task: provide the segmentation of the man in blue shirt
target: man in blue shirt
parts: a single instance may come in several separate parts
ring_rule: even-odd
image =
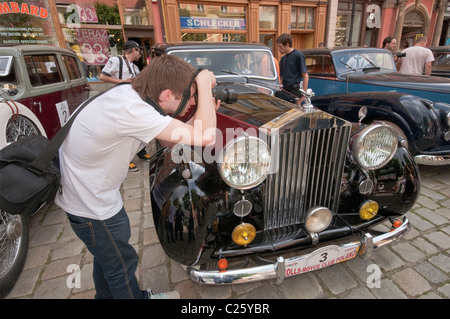
[[[307,72],[307,68],[304,55],[299,51],[293,48],[292,47],[292,38],[290,34],[284,33],[277,38],[277,43],[279,52],[284,55],[281,59],[279,64],[280,68],[280,77],[283,85],[283,89],[300,98],[295,101],[300,106],[305,97],[301,96],[300,89],[300,84],[303,80],[302,88],[305,92],[308,87],[309,77]]]

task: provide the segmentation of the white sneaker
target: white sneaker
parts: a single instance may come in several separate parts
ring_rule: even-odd
[[[180,295],[178,291],[172,291],[165,293],[154,294],[151,290],[152,289],[147,289],[149,295],[149,299],[180,299]]]

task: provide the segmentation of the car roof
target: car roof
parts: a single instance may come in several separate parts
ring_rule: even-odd
[[[188,48],[193,50],[206,49],[236,49],[241,50],[246,48],[249,49],[256,49],[267,50],[271,51],[269,47],[264,44],[256,43],[251,43],[229,42],[212,42],[190,41],[184,42],[159,43],[155,44],[150,48],[154,51],[164,52],[168,49],[173,50],[184,50]]]
[[[54,46],[40,45],[17,45],[15,46],[1,46],[0,48],[0,52],[9,52],[13,54],[16,53],[40,52],[52,52],[50,53],[56,52],[68,54],[76,54],[74,50],[62,48]]]
[[[450,52],[450,46],[433,46],[429,47],[430,50],[434,52]]]
[[[368,51],[380,51],[391,52],[387,50],[382,48],[370,47],[334,47],[332,48],[318,48],[304,49],[300,50],[301,52],[309,54],[311,53],[330,54],[337,52],[343,52],[347,51],[358,52],[363,51],[361,52]]]

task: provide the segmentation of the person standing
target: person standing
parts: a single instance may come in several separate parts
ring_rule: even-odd
[[[402,51],[402,53],[406,53],[406,56],[399,59],[397,65],[399,72],[404,74],[421,75],[431,75],[431,65],[434,60],[433,54],[431,50],[425,47],[427,43],[427,37],[418,37],[412,47],[407,48]]]
[[[124,45],[124,55],[110,58],[100,74],[100,80],[115,84],[126,82],[131,82],[132,78],[136,77],[140,72],[139,68],[132,62],[138,61],[141,57],[141,47],[134,41],[129,40]],[[151,157],[147,154],[145,146],[137,153],[139,158],[148,161]],[[129,164],[129,171],[139,171],[138,167],[131,161]]]
[[[302,88],[305,92],[308,87],[309,77],[304,54],[292,47],[292,39],[291,34],[283,33],[276,40],[279,52],[283,55],[279,62],[280,72],[280,76],[283,87],[283,89],[298,97],[296,102],[299,107],[305,98],[300,94],[300,84],[302,81]]]
[[[393,36],[389,36],[384,39],[382,44],[382,48],[387,50],[391,52],[393,56],[394,64],[395,62],[396,63],[398,59],[396,54],[395,51],[397,45],[397,41],[395,37]],[[392,59],[385,54],[378,54],[375,58],[375,62],[378,67],[385,68],[394,69],[396,68],[395,64],[393,66]]]
[[[128,173],[127,165],[142,143],[148,143],[155,138],[169,143],[202,146],[213,145],[216,137],[216,111],[220,104],[220,100],[214,101],[212,90],[216,83],[214,74],[207,70],[198,71],[182,59],[173,55],[164,55],[153,59],[132,82],[115,86],[88,103],[75,119],[70,130],[59,151],[61,174],[61,190],[55,198],[55,203],[65,211],[75,233],[84,243],[93,256],[93,276],[96,292],[96,298],[145,298],[157,297],[147,290],[141,290],[135,275],[139,257],[129,240],[131,235],[130,223],[121,198],[120,188]],[[191,120],[185,123],[167,115],[179,113],[182,117],[195,102],[197,96],[197,109]]]

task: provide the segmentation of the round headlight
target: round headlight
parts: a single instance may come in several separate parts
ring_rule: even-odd
[[[314,207],[307,212],[305,221],[305,225],[308,231],[312,233],[317,233],[322,231],[326,229],[330,224],[332,220],[332,213],[329,208],[323,207]]]
[[[264,141],[256,137],[248,136],[242,136],[227,144],[222,153],[222,163],[219,164],[219,172],[221,176],[228,185],[234,188],[241,189],[249,189],[261,183],[266,177],[270,169],[271,156],[269,147]]]
[[[397,149],[398,139],[396,134],[390,126],[383,124],[376,124],[368,127],[359,133],[357,135],[352,147],[352,152],[354,157],[359,164],[365,168],[371,170],[377,169],[381,167],[391,160]]]

